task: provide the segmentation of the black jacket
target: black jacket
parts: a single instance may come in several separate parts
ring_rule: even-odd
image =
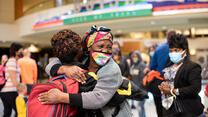
[[[195,116],[200,115],[203,111],[204,107],[202,103],[201,104],[201,99],[199,95],[197,94],[200,92],[201,88],[201,66],[196,63],[192,62],[189,58],[190,57],[186,57],[183,64],[182,65],[176,74],[174,81],[174,88],[178,88],[179,90],[179,96],[176,97],[181,100],[182,105],[185,111],[185,113],[189,113],[190,115]],[[173,111],[173,109],[169,109],[168,111]]]

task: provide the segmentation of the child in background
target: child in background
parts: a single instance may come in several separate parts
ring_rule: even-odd
[[[16,99],[16,104],[17,114],[18,116],[16,117],[26,117],[26,113],[27,107],[26,102],[27,104],[27,97],[26,96],[27,92],[27,88],[25,84],[21,83],[20,82],[17,86],[17,89],[18,95]]]

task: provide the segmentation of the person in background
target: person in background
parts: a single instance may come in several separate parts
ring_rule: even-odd
[[[157,49],[157,44],[153,44],[149,49],[148,51],[150,59],[150,63],[152,59],[155,52],[156,47]]]
[[[1,65],[7,64],[6,63],[8,59],[8,57],[5,53],[3,56],[2,54],[1,61]]]
[[[10,47],[10,57],[7,62],[6,65],[5,72],[5,76],[7,80],[5,85],[2,90],[1,97],[4,107],[4,113],[3,117],[10,117],[11,115],[12,109],[14,109],[15,113],[15,117],[17,117],[17,114],[15,101],[18,94],[17,93],[16,87],[19,82],[20,82],[20,69],[18,64],[17,61],[19,58],[23,57],[23,46],[19,43],[12,43]]]
[[[8,56],[6,55],[2,55],[1,59],[0,70],[0,83],[4,83],[5,73],[5,69],[6,63],[8,59]]]
[[[169,53],[170,61],[166,66],[163,71],[164,73],[164,77],[165,81],[162,82],[158,87],[162,93],[161,99],[162,97],[163,115],[165,117],[196,117],[202,114],[203,112],[204,107],[202,103],[201,104],[201,99],[199,95],[199,93],[201,89],[201,69],[200,65],[190,60],[189,53],[188,41],[186,37],[184,35],[180,34],[175,34],[168,37]]]
[[[27,100],[28,100],[26,94],[27,96],[27,88],[25,84],[21,83],[20,82],[17,86],[18,97],[17,95],[16,99],[16,103],[17,113],[17,117],[26,117],[27,105],[26,106]]]
[[[146,71],[154,70],[160,72],[162,75],[162,71],[164,68],[166,63],[167,63],[169,56],[168,57],[169,51],[169,47],[167,41],[168,43],[168,37],[172,35],[176,34],[175,30],[168,30],[166,34],[166,36],[167,42],[161,45],[156,48],[150,64],[149,69],[151,69]],[[161,95],[154,95],[153,93],[154,100],[156,107],[156,109],[158,117],[162,117],[162,108]]]
[[[24,49],[24,57],[19,59],[18,62],[19,66],[21,70],[20,75],[21,73],[21,77],[22,83],[26,84],[28,92],[28,96],[33,86],[37,81],[37,65],[35,60],[29,57],[31,57],[31,54],[29,50],[28,49]]]
[[[116,42],[113,42],[112,51],[112,56],[115,62],[119,65],[122,75],[123,76],[127,78],[128,78],[129,74],[129,67],[127,62],[124,56],[122,56],[122,54],[119,42],[118,41],[114,41]]]
[[[153,44],[150,48],[149,46],[148,52],[150,60],[150,64],[152,59],[152,58],[155,52],[155,50],[157,46],[157,44]],[[144,70],[144,74],[146,74],[150,71],[149,67],[146,67]]]
[[[133,62],[131,67],[130,70],[131,80],[139,87],[145,90],[144,85],[143,87],[142,81],[145,75],[143,72],[143,71],[146,67],[145,63],[142,60],[142,59],[141,55],[139,51],[133,51],[133,53],[131,55],[132,62]],[[146,117],[146,114],[144,106],[145,102],[145,100],[141,100],[143,101],[138,101],[138,109],[139,117]],[[134,106],[134,103],[132,99],[132,106]]]
[[[208,80],[208,61],[203,65],[201,74],[202,78],[202,80]]]
[[[3,87],[5,83],[5,71],[6,63],[8,59],[8,56],[6,55],[2,55],[1,59],[0,70],[0,99],[1,97],[1,90]]]

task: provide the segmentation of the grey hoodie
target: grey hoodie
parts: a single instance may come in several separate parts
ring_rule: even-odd
[[[131,79],[135,84],[141,88],[145,89],[144,88],[142,84],[142,81],[145,75],[143,72],[146,67],[146,66],[142,60],[142,58],[139,51],[135,51],[131,54],[137,54],[138,56],[138,60],[135,64],[134,62],[130,68]]]

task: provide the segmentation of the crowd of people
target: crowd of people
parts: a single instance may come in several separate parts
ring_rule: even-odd
[[[32,87],[36,82],[37,78],[37,67],[36,62],[32,59],[30,57],[30,52],[26,49],[24,50],[22,45],[19,43],[12,43],[10,47],[10,55],[9,59],[7,59],[7,55],[3,55],[1,60],[1,79],[2,83],[1,84],[1,88],[0,97],[4,106],[3,117],[9,117],[11,116],[12,108],[15,112],[15,116],[17,116],[17,115],[22,117],[26,116],[26,106],[27,100],[23,100],[28,96],[30,91]]]
[[[80,90],[78,94],[65,93],[56,88],[54,88],[46,92],[39,94],[39,100],[43,105],[63,103],[75,107],[79,107],[76,117],[131,117],[132,115],[131,109],[138,109],[138,117],[146,117],[146,113],[150,110],[145,110],[145,98],[135,101],[139,104],[136,107],[134,98],[127,99],[128,97],[113,106],[109,106],[112,101],[110,101],[116,97],[119,101],[120,98],[115,96],[122,84],[124,80],[128,80],[134,85],[145,92],[152,91],[151,86],[146,85],[153,85],[159,92],[153,94],[157,115],[159,117],[196,117],[203,116],[204,106],[201,102],[201,98],[199,94],[202,85],[201,83],[202,77],[207,77],[208,71],[206,71],[207,65],[202,69],[197,63],[190,60],[189,48],[187,39],[183,34],[178,34],[173,30],[167,31],[167,42],[159,46],[153,44],[148,51],[150,59],[150,66],[146,65],[142,58],[141,54],[139,50],[135,50],[129,53],[127,57],[123,56],[119,42],[113,40],[113,35],[110,29],[100,26],[92,26],[88,32],[86,32],[82,38],[75,32],[69,29],[62,30],[54,35],[51,40],[51,44],[54,52],[57,58],[50,62],[46,67],[46,73],[52,77],[58,76],[63,74],[79,83]],[[3,55],[1,60],[0,73],[1,79],[5,79],[2,84],[2,88],[0,93],[0,97],[4,106],[4,117],[10,117],[13,108],[15,111],[15,116],[22,117],[26,117],[27,101],[27,97],[30,93],[32,88],[37,82],[37,66],[35,61],[30,58],[31,54],[27,49],[23,49],[22,45],[18,43],[13,43],[10,48],[10,57]],[[97,77],[96,84],[89,84],[83,71],[93,72]],[[159,84],[149,83],[154,81],[154,73],[163,79],[159,81]],[[144,83],[144,78],[147,78],[152,75],[151,79],[146,79],[149,84]],[[89,90],[81,90],[90,86],[93,88]]]

